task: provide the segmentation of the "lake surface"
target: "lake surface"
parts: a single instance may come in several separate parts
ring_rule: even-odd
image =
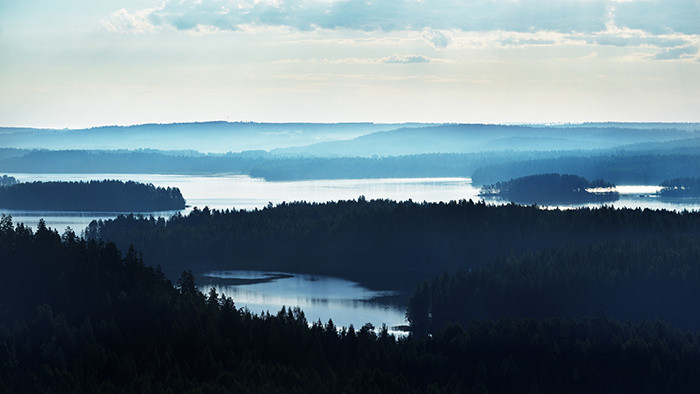
[[[269,204],[297,201],[320,202],[355,199],[362,195],[369,199],[377,198],[435,202],[465,199],[482,200],[478,195],[479,189],[473,186],[469,178],[424,178],[325,180],[271,182],[243,175],[195,176],[191,175],[137,174],[33,174],[15,173],[10,175],[23,182],[36,181],[82,181],[112,179],[125,181],[130,180],[166,187],[179,187],[189,207],[181,212],[186,215],[194,206],[201,207],[207,206],[213,209],[249,209],[262,208]],[[645,185],[622,185],[615,188],[620,194],[620,200],[606,204],[615,207],[679,210],[700,210],[700,200],[669,200],[651,196],[660,187]],[[8,210],[0,209],[0,214],[11,214],[15,222],[22,222],[35,228],[40,218],[44,218],[48,226],[63,232],[68,225],[79,234],[92,220],[113,218],[117,214],[93,212],[47,212]],[[163,211],[144,214],[167,217],[178,211]],[[602,204],[588,204],[559,206],[557,208],[594,207]],[[490,203],[503,204],[507,201],[486,200]]]
[[[372,323],[378,330],[384,322],[389,328],[391,333],[400,334],[401,332],[391,327],[407,324],[404,308],[378,301],[379,297],[392,296],[394,292],[384,291],[376,291],[365,288],[354,282],[326,276],[253,271],[213,271],[198,279],[200,290],[206,294],[211,287],[215,287],[218,293],[231,297],[238,308],[244,307],[254,313],[269,312],[274,315],[283,307],[298,306],[303,310],[309,323],[320,321],[325,324],[331,318],[337,327],[348,327],[352,324],[357,330],[367,323]],[[255,282],[261,281],[257,283],[231,284],[231,282]]]

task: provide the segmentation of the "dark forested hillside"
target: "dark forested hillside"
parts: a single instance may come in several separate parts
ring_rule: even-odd
[[[558,174],[539,174],[483,186],[478,195],[486,197],[494,197],[519,203],[532,204],[555,204],[559,203],[566,204],[613,201],[619,199],[619,194],[613,191],[599,192],[592,192],[587,189],[600,188],[611,189],[613,184],[600,180],[590,181],[576,175]]]
[[[476,392],[504,393],[527,390],[547,392],[691,392],[700,385],[700,337],[661,323],[620,324],[601,315],[574,321],[566,320],[503,319],[496,321],[473,321],[464,328],[452,324],[431,338],[414,336],[396,340],[383,330],[375,334],[367,327],[338,330],[331,322],[309,326],[301,310],[286,310],[258,317],[236,308],[232,300],[211,292],[205,296],[197,291],[192,274],[184,272],[175,286],[157,269],[146,267],[133,249],[122,255],[114,244],[83,240],[70,231],[61,236],[40,223],[36,233],[3,217],[0,221],[0,392],[163,392],[167,391],[248,392]]]
[[[141,212],[185,209],[185,201],[178,188],[168,188],[156,187],[151,184],[143,184],[131,181],[125,182],[112,180],[77,182],[42,182],[20,183],[0,188],[0,207],[8,209],[35,210],[70,211],[125,212]]]
[[[636,321],[648,319],[660,319],[688,330],[700,331],[700,315],[696,312],[700,299],[700,237],[669,237],[637,242],[613,241],[592,245],[550,249],[526,253],[518,257],[511,255],[498,257],[493,264],[468,270],[463,269],[453,275],[444,274],[420,285],[409,301],[408,318],[415,330],[437,332],[450,322],[466,324],[475,319],[520,318],[524,317],[545,318],[555,317],[578,318],[602,311],[615,319]]]
[[[446,271],[451,272],[460,268],[481,266],[494,257],[512,250],[517,253],[548,247],[599,242],[614,239],[637,240],[662,236],[694,236],[700,234],[700,213],[603,208],[559,211],[514,205],[493,206],[467,201],[444,203],[421,203],[380,200],[360,200],[323,203],[288,203],[253,211],[214,211],[197,209],[186,216],[176,215],[168,220],[121,215],[113,220],[94,222],[86,229],[86,237],[113,240],[121,249],[133,245],[143,252],[147,264],[160,264],[171,277],[187,267],[198,273],[214,269],[254,269],[323,274],[352,279],[377,288],[414,289],[415,283]]]

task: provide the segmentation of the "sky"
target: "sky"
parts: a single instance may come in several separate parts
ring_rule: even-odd
[[[216,120],[275,122],[345,122],[349,121],[402,122],[520,123],[603,121],[700,121],[700,0],[167,0],[163,1],[107,0],[0,0],[0,125],[61,128]]]

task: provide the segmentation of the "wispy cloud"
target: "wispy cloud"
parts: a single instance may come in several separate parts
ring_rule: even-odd
[[[687,59],[695,54],[691,51],[700,41],[700,24],[696,21],[700,12],[700,0],[534,0],[524,1],[502,0],[276,0],[165,0],[160,7],[130,11],[123,9],[114,12],[102,23],[109,31],[118,32],[146,33],[164,30],[186,31],[201,34],[225,31],[249,32],[274,29],[301,32],[353,31],[378,37],[391,33],[408,32],[439,50],[453,46],[470,47],[499,46],[505,48],[529,46],[544,46],[578,44],[620,47],[637,47],[658,51],[653,59]],[[420,63],[431,62],[428,57],[388,59],[387,63]],[[472,34],[478,37],[464,40],[463,36]]]
[[[334,0],[167,0],[159,7],[130,14],[139,20],[141,16],[140,12],[147,11],[148,21],[155,27],[167,27],[179,30],[193,30],[206,26],[221,30],[240,30],[244,25],[285,26],[303,31],[319,29],[349,29],[365,31],[428,31],[426,37],[438,46],[449,45],[449,39],[441,31],[457,30],[464,31],[484,31],[501,30],[527,32],[542,30],[562,32],[594,32],[604,30],[611,11],[620,26],[648,31],[658,34],[672,32],[700,35],[700,24],[696,23],[700,11],[700,2],[693,0],[652,0],[623,2],[611,0],[535,0],[523,1],[501,0]],[[120,26],[110,19],[125,20],[128,16],[122,11],[117,11],[106,21],[113,26]]]
[[[412,54],[406,55],[394,55],[386,57],[374,58],[351,58],[329,59],[326,58],[322,59],[310,58],[312,59],[283,59],[275,61],[272,63],[281,64],[302,64],[306,63],[319,64],[421,64],[435,62],[446,62],[446,59],[432,58],[427,56]]]
[[[673,60],[687,58],[691,58],[698,53],[698,46],[685,46],[687,47],[672,48],[663,50],[663,51],[656,54],[653,58],[657,60]]]

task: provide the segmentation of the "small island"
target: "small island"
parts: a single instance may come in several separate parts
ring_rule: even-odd
[[[104,180],[84,182],[38,182],[18,183],[8,186],[0,187],[0,208],[25,210],[107,212],[149,212],[156,211],[177,210],[185,208],[185,201],[178,188],[165,188],[131,181]]]
[[[518,178],[483,186],[478,194],[483,197],[493,197],[518,203],[533,204],[568,204],[615,201],[619,198],[619,193],[613,190],[614,184],[600,180],[590,181],[580,176],[565,174],[550,173],[546,174],[534,175]]]
[[[657,193],[660,197],[681,198],[696,198],[700,197],[700,178],[688,177],[676,178],[663,181],[660,185],[663,188]]]

